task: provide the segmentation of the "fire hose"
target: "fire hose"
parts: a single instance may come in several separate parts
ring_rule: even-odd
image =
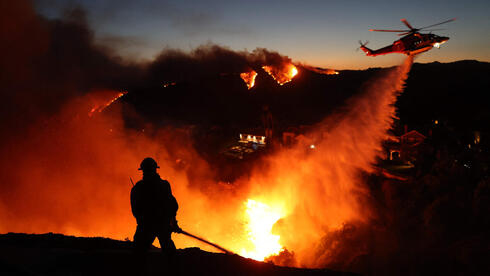
[[[193,238],[218,249],[224,253],[232,255],[236,254],[218,245],[208,241],[202,238],[189,233],[181,229],[177,233],[183,234],[189,237]]]

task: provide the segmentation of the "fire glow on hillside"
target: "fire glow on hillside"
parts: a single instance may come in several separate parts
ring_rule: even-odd
[[[119,92],[110,90],[105,90],[107,91],[100,91],[92,92],[94,102],[93,106],[88,114],[89,117],[92,117],[95,113],[99,113],[116,101],[128,92],[126,91]]]
[[[292,63],[288,63],[283,66],[279,67],[275,66],[270,66],[266,65],[262,67],[269,75],[273,77],[274,81],[275,79],[279,85],[283,85],[286,83],[290,82],[298,73],[298,69]]]
[[[257,72],[253,70],[249,72],[247,72],[241,73],[240,76],[246,84],[249,90],[254,87],[255,83],[255,79],[257,75]]]

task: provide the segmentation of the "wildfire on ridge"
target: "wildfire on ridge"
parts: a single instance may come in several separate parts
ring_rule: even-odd
[[[257,75],[257,72],[253,70],[249,72],[247,72],[241,73],[240,76],[246,84],[249,90],[254,87],[255,83],[255,79]]]
[[[103,91],[103,93],[101,93],[104,97],[100,96],[104,99],[97,100],[88,114],[89,117],[92,117],[96,112],[100,113],[101,112],[110,105],[124,95],[127,94],[127,91],[116,92],[114,91]],[[106,94],[111,94],[110,98],[108,101],[107,98]],[[114,93],[118,93],[115,96],[114,95],[113,97]]]
[[[253,245],[253,249],[249,251],[243,248],[240,255],[260,261],[262,261],[269,256],[276,255],[283,251],[283,246],[279,243],[280,236],[271,233],[273,225],[280,219],[285,216],[284,210],[277,208],[272,208],[265,204],[249,198],[246,203],[246,212],[247,222],[246,226],[249,240]]]
[[[268,74],[272,76],[275,81],[280,85],[284,85],[286,83],[290,82],[298,73],[298,69],[293,64],[289,63],[281,67],[269,66],[264,66],[262,67]]]

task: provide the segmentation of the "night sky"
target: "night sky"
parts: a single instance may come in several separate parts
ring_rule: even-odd
[[[439,49],[434,49],[418,57],[416,62],[448,62],[465,59],[473,59],[490,62],[490,0],[457,1],[453,0],[421,1],[417,0],[397,1],[380,0],[364,1],[345,0],[341,1],[260,1],[256,0],[240,1],[191,1],[187,0],[177,1],[116,1],[78,0],[67,1],[55,0],[36,1],[37,12],[50,18],[62,17],[66,8],[81,7],[86,11],[89,24],[94,30],[98,42],[113,47],[124,59],[151,60],[164,48],[175,48],[190,50],[205,43],[215,43],[236,50],[252,50],[259,46],[277,51],[295,60],[317,66],[340,69],[355,69],[396,65],[404,58],[399,54],[376,57],[367,57],[360,51],[356,51],[358,40],[370,40],[368,47],[375,49],[388,45],[398,38],[397,34],[369,32],[369,28],[388,29],[405,29],[400,19],[405,18],[415,27],[422,27],[450,19],[455,17],[459,20],[440,26],[445,30],[435,31],[436,34],[450,37],[449,41]]]

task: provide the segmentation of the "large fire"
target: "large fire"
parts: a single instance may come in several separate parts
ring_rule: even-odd
[[[249,72],[247,72],[241,73],[240,76],[246,84],[248,88],[249,89],[253,88],[255,84],[255,79],[257,75],[257,72],[253,70]]]
[[[288,63],[280,67],[274,66],[267,66],[267,65],[262,67],[269,75],[273,77],[273,79],[277,81],[278,84],[283,85],[286,83],[290,82],[298,73],[298,69],[292,63]]]
[[[273,225],[281,218],[285,215],[283,210],[279,208],[274,209],[263,203],[250,199],[246,203],[246,214],[247,222],[246,226],[247,230],[248,238],[252,243],[254,247],[250,252],[243,248],[240,255],[261,261],[265,259],[266,257],[280,253],[283,247],[279,242],[280,236],[272,234]]]

